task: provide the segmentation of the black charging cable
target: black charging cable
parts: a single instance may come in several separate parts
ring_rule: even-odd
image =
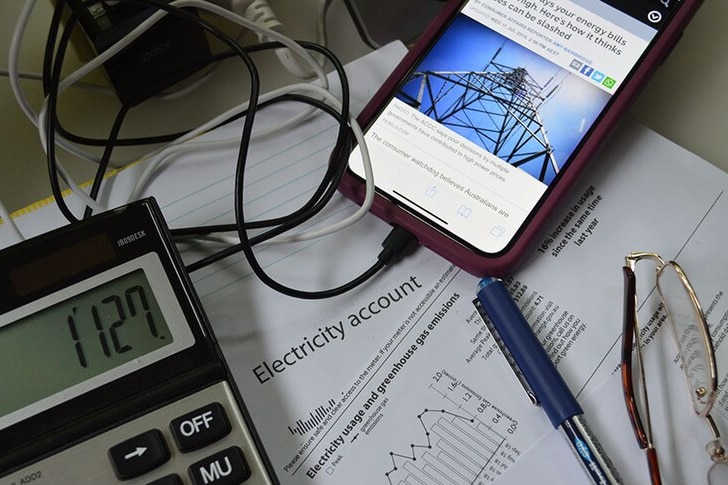
[[[210,59],[210,63],[233,55],[242,58],[250,74],[251,84],[248,110],[224,122],[224,124],[238,118],[244,118],[235,171],[235,224],[230,224],[173,230],[174,237],[184,237],[233,230],[239,234],[240,242],[188,266],[188,271],[192,272],[238,252],[243,252],[253,272],[265,284],[279,292],[298,298],[315,299],[329,298],[346,292],[360,285],[403,255],[416,240],[410,233],[399,227],[394,227],[383,243],[383,249],[369,269],[350,281],[331,289],[310,291],[293,288],[280,283],[268,275],[258,261],[253,249],[254,245],[268,240],[298,226],[320,212],[331,199],[346,168],[353,140],[348,124],[350,104],[348,82],[342,65],[328,49],[313,43],[299,42],[304,48],[321,53],[331,62],[340,80],[342,95],[340,113],[319,100],[300,94],[286,94],[258,106],[259,84],[257,71],[248,54],[255,51],[283,47],[278,43],[269,43],[243,48],[223,32],[195,15],[157,0],[123,0],[146,5],[151,5],[200,25],[227,45],[231,51]],[[257,221],[246,221],[243,203],[245,170],[255,114],[259,108],[277,103],[292,101],[312,105],[336,118],[340,125],[326,171],[318,187],[303,205],[286,216]],[[54,55],[47,53],[44,62],[44,85],[48,98],[48,114],[45,127],[48,139],[48,164],[52,189],[62,212],[73,223],[76,219],[66,205],[60,191],[55,155],[55,133],[62,133],[57,114],[57,103],[61,69],[73,26],[78,20],[81,9],[76,9],[68,18]],[[75,138],[79,141],[105,147],[92,186],[91,196],[96,199],[114,147],[139,142],[157,142],[179,134],[124,140],[118,138],[122,122],[131,107],[122,105],[106,140]],[[59,24],[49,31],[48,47],[55,45]],[[268,229],[253,237],[248,237],[248,229]],[[99,0],[88,0],[83,3],[84,8]],[[87,208],[84,216],[90,215],[91,211]],[[60,17],[54,16],[54,21],[60,22]]]
[[[44,95],[48,95],[54,56],[54,47],[58,41],[58,34],[66,4],[66,0],[57,0],[49,26],[43,60],[42,77]],[[160,144],[172,142],[188,133],[185,131],[173,133],[140,137],[122,138],[117,137],[114,143],[114,147],[127,146],[136,146]],[[55,120],[56,131],[67,140],[80,145],[104,147],[109,146],[109,138],[93,138],[80,135],[67,130],[59,120]],[[235,57],[235,52],[229,50],[212,55],[209,59],[189,65],[185,68],[191,72],[205,67],[210,64]],[[140,100],[159,92],[161,86],[165,86],[169,84],[167,79],[157,82],[146,91],[138,96]],[[252,53],[259,49],[255,46],[244,48],[248,53]],[[136,106],[136,101],[128,104]],[[170,74],[171,78],[176,74]]]
[[[83,10],[94,4],[100,0],[85,0],[78,9],[73,9],[67,19],[54,56],[46,54],[45,59],[53,59],[49,79],[43,83],[47,87],[48,109],[44,128],[47,138],[47,162],[52,193],[55,198],[62,213],[70,222],[75,222],[79,219],[71,212],[62,196],[58,173],[55,149],[55,138],[57,131],[58,119],[57,114],[58,88],[61,77],[61,70],[72,32]],[[159,0],[122,0],[128,2],[153,6],[168,13],[195,23],[219,39],[244,62],[250,78],[249,110],[245,123],[250,125],[248,129],[244,128],[244,136],[249,140],[260,90],[260,83],[256,67],[251,58],[237,42],[219,28],[183,9],[177,8]],[[101,162],[97,170],[92,190],[99,185],[107,168],[108,162]],[[126,111],[122,108],[122,114],[116,118],[114,129],[119,128]],[[110,153],[114,145],[113,140],[106,145],[105,152]],[[50,39],[46,46],[52,46]]]

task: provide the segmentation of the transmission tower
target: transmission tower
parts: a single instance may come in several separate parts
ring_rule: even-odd
[[[540,108],[561,86],[552,76],[543,86],[539,84],[524,67],[511,67],[495,61],[502,50],[501,46],[481,71],[425,71],[412,73],[404,86],[408,93],[400,92],[399,99],[484,148],[509,164],[523,168],[543,182],[557,173],[559,168],[553,155],[554,149],[549,142],[547,132],[539,113]]]

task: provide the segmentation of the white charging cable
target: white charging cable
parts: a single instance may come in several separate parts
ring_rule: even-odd
[[[267,0],[212,0],[213,2],[221,5],[263,27],[279,33],[285,34],[284,25],[273,10]],[[309,63],[304,61],[293,51],[287,48],[280,48],[275,51],[278,58],[282,65],[293,75],[301,79],[310,80],[316,76],[316,71],[312,69]],[[264,33],[258,32],[257,34],[260,42],[264,42],[274,40]]]
[[[316,74],[322,85],[328,88],[328,81],[321,67],[306,49],[291,39],[280,33],[260,25],[229,10],[203,0],[177,0],[169,3],[176,8],[194,7],[211,12],[247,28],[272,40],[279,42],[295,53],[308,63]],[[58,91],[59,95],[119,52],[139,37],[168,13],[161,10],[154,13],[112,46],[64,78],[58,85]],[[48,104],[48,98],[46,98],[36,118],[29,104],[21,102],[21,106],[28,109],[27,113],[38,129],[42,147],[47,152],[47,135],[44,128],[46,123]],[[82,201],[95,210],[106,210],[97,202],[93,201],[72,179],[60,161],[57,165],[62,178],[71,189]],[[26,25],[35,0],[29,0],[22,16]],[[210,128],[203,130],[195,130],[176,142],[186,141]],[[309,115],[312,110],[307,110],[287,123],[302,119]],[[22,38],[24,27],[16,30],[16,34]],[[17,66],[17,61],[10,64]]]
[[[299,242],[314,239],[339,231],[355,223],[365,216],[371,207],[375,196],[375,189],[372,165],[363,132],[354,115],[350,113],[349,125],[360,149],[365,176],[365,195],[362,203],[355,212],[347,217],[328,226],[292,234],[279,235],[265,242],[265,244]],[[151,160],[142,174],[129,200],[140,197],[143,190],[150,179],[171,156],[187,151],[191,151],[202,146],[206,149],[232,147],[237,138],[228,140],[195,142],[174,145]],[[336,110],[340,111],[342,107],[340,100],[327,90],[315,85],[299,83],[283,87],[270,94],[277,96],[287,93],[312,93],[323,99]],[[220,121],[237,111],[242,111],[245,105],[241,105],[218,117]],[[236,238],[230,238],[229,242],[233,243],[240,242]]]
[[[192,6],[212,12],[239,24],[282,44],[306,61],[316,73],[322,86],[307,84],[288,86],[261,96],[262,101],[287,92],[312,92],[326,101],[337,110],[341,110],[341,101],[328,90],[328,80],[323,72],[321,65],[316,62],[307,50],[283,34],[257,24],[229,10],[202,0],[176,0],[169,4],[178,7]],[[362,131],[356,122],[355,118],[352,114],[348,121],[361,149],[365,172],[366,189],[364,202],[354,214],[328,227],[295,234],[276,237],[272,242],[284,242],[301,241],[318,237],[337,231],[355,222],[367,213],[373,201],[374,187],[372,170]],[[158,11],[143,22],[114,45],[66,77],[59,83],[58,92],[63,92],[125,47],[165,15],[165,11]],[[152,163],[142,176],[132,196],[140,195],[141,189],[161,164],[165,158],[178,150],[183,151],[189,148],[178,145],[206,132],[226,119],[247,109],[248,103],[246,102],[227,111],[187,134],[179,138],[172,144],[158,151],[158,159]],[[38,117],[38,126],[44,126],[48,108],[46,99]],[[98,204],[82,192],[79,197],[97,210]],[[39,130],[43,146],[47,148],[47,138],[44,130]],[[58,164],[60,172],[64,172],[62,165]],[[227,140],[223,140],[215,143],[224,144]]]
[[[0,199],[0,219],[2,219],[2,225],[7,226],[14,241],[15,242],[20,242],[24,240],[23,236],[12,217],[12,216],[2,201]]]

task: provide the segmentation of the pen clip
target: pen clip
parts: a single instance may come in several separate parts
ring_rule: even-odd
[[[528,383],[523,373],[509,350],[504,343],[499,333],[488,317],[482,305],[478,299],[474,299],[473,303],[483,322],[500,351],[532,404],[537,405],[539,404],[537,397]]]

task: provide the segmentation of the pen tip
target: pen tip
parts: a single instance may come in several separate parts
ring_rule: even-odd
[[[499,278],[491,277],[485,277],[480,280],[477,290],[479,291],[491,284],[500,280]]]

